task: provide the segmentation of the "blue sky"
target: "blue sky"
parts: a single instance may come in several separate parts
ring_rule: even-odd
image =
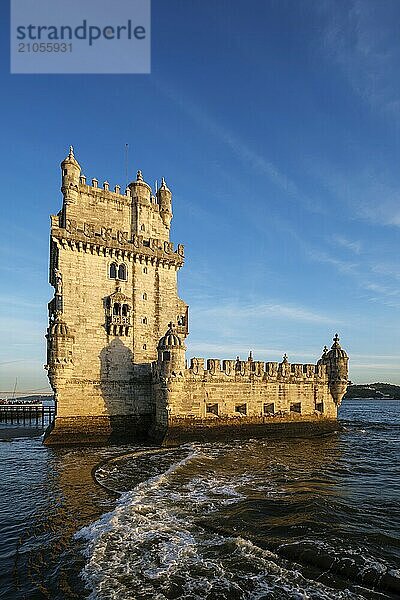
[[[44,334],[52,288],[47,284],[49,216],[61,207],[59,164],[71,143],[87,177],[125,185],[124,146],[128,142],[130,179],[140,167],[148,183],[164,176],[174,195],[173,241],[186,244],[186,264],[179,276],[180,294],[190,305],[189,355],[228,358],[253,350],[256,360],[280,360],[284,351],[292,362],[314,362],[337,330],[351,358],[350,377],[355,382],[387,381],[400,384],[400,272],[399,249],[400,213],[400,35],[400,3],[396,0],[357,1],[187,0],[152,1],[152,75],[9,75],[7,3],[2,3],[2,28],[0,60],[1,169],[0,390],[11,390],[18,376],[18,390],[46,390]]]

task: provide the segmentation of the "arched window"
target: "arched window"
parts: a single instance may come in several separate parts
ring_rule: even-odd
[[[119,303],[115,303],[113,307],[113,314],[116,315],[120,315],[121,313],[121,307]]]
[[[117,278],[117,265],[114,263],[113,262],[110,266],[110,268],[109,272],[110,278],[115,279]]]
[[[143,300],[147,300],[147,293],[143,293]]]
[[[146,274],[148,273],[148,271],[147,267],[144,267],[143,269],[143,273]]]
[[[121,280],[126,280],[127,278],[127,272],[125,264],[120,264],[118,270],[118,279]]]
[[[142,319],[142,323],[144,324],[147,324],[148,322],[147,317],[145,317]]]
[[[122,307],[122,316],[127,316],[129,311],[129,308],[127,304],[123,304]]]

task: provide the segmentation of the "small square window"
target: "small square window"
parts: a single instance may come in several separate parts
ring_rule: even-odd
[[[218,403],[207,403],[206,406],[206,412],[207,414],[211,414],[218,415]]]
[[[274,414],[275,410],[274,409],[274,403],[264,403],[263,408],[263,413],[266,415],[270,415]]]
[[[241,404],[235,405],[235,412],[237,412],[241,414],[246,415],[247,413],[247,404],[243,403],[245,404]]]
[[[295,402],[297,403],[291,403],[290,406],[290,412],[302,413],[301,412],[301,403],[299,402]]]

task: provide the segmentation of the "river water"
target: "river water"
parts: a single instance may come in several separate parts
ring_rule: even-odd
[[[346,401],[339,411],[344,430],[322,438],[291,440],[235,440],[228,443],[190,444],[174,449],[159,450],[130,447],[51,449],[42,446],[39,433],[11,427],[0,429],[0,599],[50,598],[63,600],[73,598],[109,599],[294,599],[378,599],[400,598],[400,401]]]

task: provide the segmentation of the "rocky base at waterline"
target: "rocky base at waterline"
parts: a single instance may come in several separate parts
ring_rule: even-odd
[[[290,416],[276,418],[272,417],[248,417],[204,419],[188,418],[174,418],[170,420],[168,430],[164,438],[163,445],[168,446],[177,445],[191,441],[228,441],[241,438],[270,438],[274,439],[297,438],[303,437],[307,438],[330,434],[341,429],[341,423],[335,419],[327,419],[316,415],[305,418]]]
[[[150,419],[145,419],[143,415],[139,418],[134,415],[116,415],[114,416],[100,416],[56,417],[52,424],[47,428],[44,438],[44,444],[51,446],[84,445],[103,445],[121,443],[148,443],[148,432],[150,428]]]

